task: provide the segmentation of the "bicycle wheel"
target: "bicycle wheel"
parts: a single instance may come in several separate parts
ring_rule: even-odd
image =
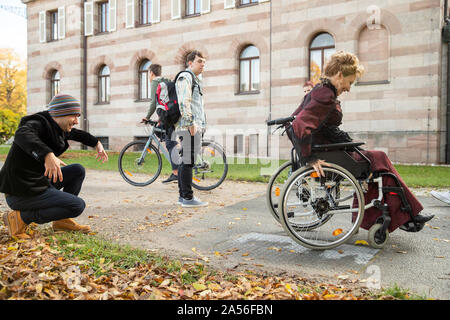
[[[309,166],[295,171],[285,184],[279,199],[279,215],[281,224],[287,233],[298,243],[308,248],[325,250],[333,248],[345,242],[358,230],[364,215],[364,197],[362,189],[358,181],[345,169],[337,165],[322,166],[326,177],[318,177],[313,168]]]
[[[279,222],[278,207],[278,200],[281,193],[281,190],[284,184],[292,173],[292,162],[288,161],[278,168],[276,172],[271,176],[266,192],[266,199],[269,210],[275,219]]]
[[[217,187],[225,180],[228,170],[228,166],[225,153],[221,146],[211,141],[203,141],[200,154],[197,156],[195,164],[193,168],[193,175],[192,186],[199,190],[211,190]]]
[[[118,163],[119,171],[124,180],[134,186],[139,186],[141,187],[149,185],[157,179],[162,169],[162,162],[160,153],[155,146],[151,145],[147,148],[145,148],[147,142],[139,141],[134,141],[126,145],[119,154]]]

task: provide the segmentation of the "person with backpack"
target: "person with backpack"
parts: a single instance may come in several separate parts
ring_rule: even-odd
[[[0,173],[0,192],[5,194],[7,204],[13,211],[3,213],[3,220],[10,236],[20,239],[30,239],[29,235],[25,232],[28,225],[33,222],[39,224],[51,222],[55,231],[77,231],[85,233],[90,232],[90,227],[86,225],[80,225],[72,219],[81,214],[85,208],[85,201],[78,196],[85,177],[85,168],[79,164],[73,164],[67,165],[58,157],[69,148],[68,140],[76,141],[96,149],[97,153],[97,159],[103,162],[108,161],[108,156],[99,140],[88,132],[74,128],[81,114],[81,108],[78,100],[68,94],[60,94],[53,97],[48,106],[48,110],[29,115],[22,118],[16,131],[12,145]]]
[[[194,50],[187,57],[187,67],[185,71],[178,74],[176,78],[175,86],[180,116],[175,125],[182,149],[180,162],[178,170],[179,203],[184,207],[200,207],[207,206],[209,203],[201,201],[193,195],[192,182],[192,172],[196,155],[201,151],[201,141],[206,125],[206,120],[203,101],[202,90],[202,84],[199,77],[204,70],[206,61],[201,52]]]
[[[149,68],[150,92],[149,96],[150,98],[150,105],[146,117],[142,119],[142,123],[148,121],[157,109],[158,101],[157,93],[158,85],[163,82],[168,83],[170,80],[161,76],[162,72],[162,66],[158,64],[151,64]],[[172,135],[175,130],[174,126],[171,125],[165,128],[166,132],[164,139],[165,145],[171,155],[173,150],[177,146],[178,142],[175,140],[171,140]],[[171,160],[172,174],[165,180],[161,183],[178,182],[178,165],[173,161],[171,156]]]

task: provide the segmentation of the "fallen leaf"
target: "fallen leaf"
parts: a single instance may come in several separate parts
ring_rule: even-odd
[[[38,283],[35,287],[36,292],[39,294],[42,292],[43,288],[43,287],[42,283]]]
[[[163,287],[168,286],[171,282],[171,280],[170,279],[166,279],[158,286]]]
[[[207,289],[207,288],[204,284],[198,283],[193,283],[192,285],[196,291],[203,291]]]
[[[363,240],[356,240],[355,243],[355,245],[363,245],[367,246],[369,245],[367,241]]]

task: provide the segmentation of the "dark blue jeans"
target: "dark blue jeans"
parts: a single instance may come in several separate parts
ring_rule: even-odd
[[[78,164],[73,164],[61,168],[63,176],[63,181],[54,183],[43,193],[35,196],[27,197],[10,195],[6,197],[6,201],[9,207],[13,210],[19,210],[23,221],[27,224],[34,222],[40,224],[67,218],[74,218],[80,215],[85,210],[85,204],[84,200],[78,197],[83,182],[85,177],[85,171],[84,167]]]

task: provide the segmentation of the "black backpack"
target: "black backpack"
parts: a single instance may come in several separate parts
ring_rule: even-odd
[[[176,75],[173,81],[165,80],[162,81],[158,84],[156,92],[156,97],[157,107],[156,112],[159,118],[161,125],[165,130],[175,125],[178,121],[181,115],[179,108],[178,101],[175,84],[179,76],[182,72],[187,72],[191,73],[193,82],[192,87],[192,93],[195,86],[198,86],[193,73],[188,70],[183,70]]]

